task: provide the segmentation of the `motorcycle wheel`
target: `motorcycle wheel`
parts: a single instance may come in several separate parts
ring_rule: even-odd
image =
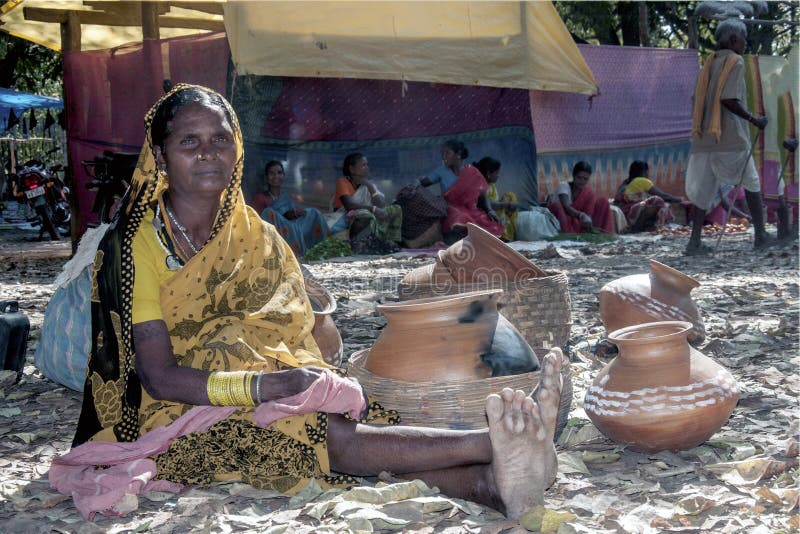
[[[52,220],[50,213],[49,206],[45,205],[40,205],[35,208],[36,212],[39,216],[41,220],[42,224],[42,228],[48,232],[51,238],[51,240],[56,241],[60,240],[58,232]]]

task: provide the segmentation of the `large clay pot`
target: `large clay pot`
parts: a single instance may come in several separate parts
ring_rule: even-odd
[[[305,287],[313,308],[315,319],[312,335],[320,349],[324,361],[331,365],[340,366],[343,358],[343,344],[342,339],[331,315],[337,308],[336,302],[332,295],[322,285],[310,278],[305,278]]]
[[[380,305],[376,308],[386,316],[387,324],[370,350],[364,366],[368,371],[379,376],[412,382],[468,380],[489,377],[491,373],[490,367],[481,361],[480,356],[489,352],[498,320],[497,302],[503,290],[487,290]]]
[[[688,321],[664,321],[640,324],[612,332],[608,338],[619,347],[619,355],[606,366],[595,378],[584,397],[584,410],[595,425],[604,435],[620,443],[630,444],[631,448],[648,452],[685,449],[699,445],[720,429],[730,416],[738,400],[739,388],[737,382],[726,369],[688,344],[687,336],[692,326]]]
[[[414,269],[408,272],[402,279],[403,284],[410,288],[425,287],[432,285],[436,287],[443,287],[448,289],[456,284],[450,273],[449,269],[444,265],[441,259],[441,255],[444,251],[440,250],[434,262]]]
[[[458,283],[480,283],[498,281],[502,283],[546,276],[544,272],[524,256],[484,229],[472,223],[467,223],[468,235],[441,252],[438,257],[450,274]]]
[[[601,319],[607,332],[642,323],[667,320],[688,321],[693,325],[688,338],[691,343],[700,344],[705,338],[705,329],[699,310],[691,297],[691,290],[701,285],[697,280],[657,261],[650,259],[650,274],[639,274],[622,277],[606,284],[600,290],[599,299]]]

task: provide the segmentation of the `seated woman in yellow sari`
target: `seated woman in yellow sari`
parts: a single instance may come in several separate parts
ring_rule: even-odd
[[[622,210],[626,217],[630,233],[635,233],[652,230],[671,221],[673,217],[669,202],[680,203],[682,199],[661,190],[648,178],[649,166],[646,161],[636,160],[630,164],[628,178],[619,186],[613,203]]]
[[[504,230],[500,238],[505,241],[515,241],[515,230],[519,206],[516,194],[510,191],[499,196],[496,185],[500,174],[501,162],[494,158],[488,156],[473,164],[481,173],[487,181],[489,188],[486,193],[486,197],[503,225]]]
[[[538,390],[531,396],[509,389],[486,398],[489,429],[466,431],[395,426],[399,416],[366,399],[359,385],[330,371],[310,333],[315,321],[298,262],[275,228],[246,208],[241,190],[243,148],[241,131],[231,106],[218,94],[202,87],[178,85],[160,100],[146,116],[147,136],[131,190],[117,220],[104,237],[95,260],[92,295],[92,351],[88,362],[83,404],[72,451],[54,460],[50,472],[51,485],[72,498],[86,518],[109,509],[126,494],[158,489],[176,491],[185,485],[206,485],[216,481],[239,481],[293,495],[313,478],[323,487],[354,485],[356,476],[373,476],[385,470],[406,478],[418,478],[452,496],[478,501],[516,518],[543,499],[543,490],[554,481],[557,466],[553,440],[560,393],[560,355],[555,351],[544,359]]]

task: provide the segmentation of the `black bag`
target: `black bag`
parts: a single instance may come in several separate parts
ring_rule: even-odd
[[[0,301],[0,357],[3,358],[2,365],[3,370],[11,370],[21,373],[24,365],[30,326],[28,317],[19,310],[18,301]]]

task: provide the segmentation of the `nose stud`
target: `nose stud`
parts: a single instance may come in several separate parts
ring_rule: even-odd
[[[197,153],[197,158],[199,161],[208,159],[210,155],[211,154],[206,154],[202,152]],[[220,155],[220,151],[215,151],[214,154],[215,159],[219,159]]]

